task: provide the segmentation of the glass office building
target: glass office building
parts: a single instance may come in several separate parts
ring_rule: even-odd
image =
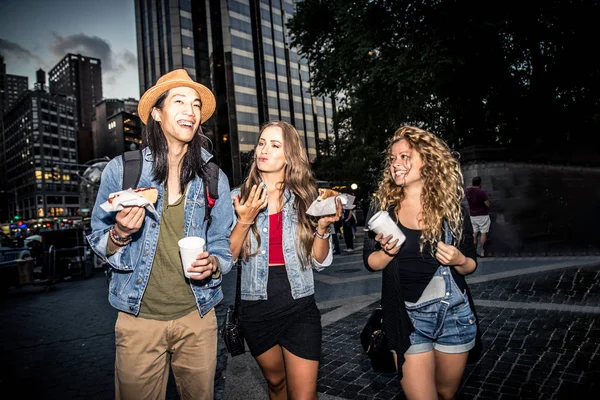
[[[211,88],[215,94],[217,102],[215,116],[203,124],[206,134],[212,139],[217,160],[234,185],[239,184],[245,173],[262,124],[270,120],[283,120],[292,123],[302,135],[310,160],[317,158],[317,140],[334,136],[332,118],[335,106],[329,97],[314,98],[310,93],[308,64],[291,45],[285,22],[294,14],[295,0],[210,0],[200,1],[178,0],[135,0],[140,87],[140,94],[152,86],[161,75],[174,69],[185,68],[193,79]]]

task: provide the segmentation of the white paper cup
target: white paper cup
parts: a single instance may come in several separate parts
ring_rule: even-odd
[[[194,261],[196,261],[197,256],[204,251],[205,241],[202,237],[189,236],[191,237],[186,237],[178,241],[184,274],[188,279],[192,275],[201,275],[197,272],[188,272],[188,269]]]
[[[398,238],[398,242],[395,247],[399,247],[404,242],[406,238],[400,229],[390,216],[388,212],[384,210],[382,210],[373,215],[367,224],[368,229],[376,233],[377,234],[382,233],[384,237],[392,234],[393,236],[390,242],[392,242]]]

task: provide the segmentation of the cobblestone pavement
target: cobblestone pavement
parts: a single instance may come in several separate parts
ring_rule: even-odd
[[[600,265],[595,258],[484,259],[475,275],[469,278],[482,328],[484,351],[479,364],[468,366],[458,399],[551,399],[594,398],[600,389]],[[0,386],[5,392],[16,390],[20,398],[51,399],[114,399],[113,371],[115,310],[108,304],[106,283],[100,271],[91,278],[58,283],[54,291],[46,292],[41,287],[29,286],[11,290],[8,296],[0,301],[0,337],[3,353],[0,374]],[[323,316],[323,351],[318,386],[321,399],[403,399],[396,375],[374,373],[360,348],[359,333],[377,302],[381,279],[363,269],[358,245],[354,254],[338,257],[332,267],[317,275],[317,300]],[[247,355],[231,360],[220,341],[215,398],[229,400],[265,399],[264,382],[253,359]],[[217,316],[222,316],[229,301],[233,300],[235,274],[227,274],[224,286],[226,299],[217,310]],[[245,375],[233,368],[243,358],[249,373]],[[172,380],[168,388],[167,399],[178,399]]]
[[[483,352],[479,363],[468,367],[457,399],[567,399],[595,397],[600,389],[600,324],[599,320],[600,280],[600,265],[526,275],[469,285],[474,297],[482,331]],[[346,399],[405,399],[395,374],[374,373],[358,345],[361,329],[377,302],[364,309],[324,328],[323,360],[320,368],[319,391]],[[563,305],[590,306],[581,313],[579,308],[563,309]]]

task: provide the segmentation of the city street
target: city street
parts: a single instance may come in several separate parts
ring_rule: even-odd
[[[567,257],[481,258],[478,270],[468,279],[476,304],[483,336],[484,351],[480,363],[468,367],[458,399],[546,399],[587,398],[600,390],[600,256]],[[3,355],[1,383],[4,392],[17,393],[19,398],[56,399],[110,399],[114,397],[113,376],[115,310],[108,304],[106,279],[100,269],[91,278],[60,282],[52,292],[36,286],[13,288],[0,303]],[[374,374],[360,346],[359,335],[369,315],[378,302],[381,282],[379,273],[368,273],[361,264],[362,234],[359,229],[355,253],[336,256],[332,267],[315,274],[317,301],[322,314],[323,332],[323,351],[318,386],[320,399],[404,399],[395,374]],[[267,399],[266,387],[259,370],[249,353],[233,358],[226,355],[220,344],[218,398],[235,400]],[[232,300],[235,287],[235,271],[225,276],[224,284],[226,301],[218,307],[218,316]],[[178,398],[171,381],[167,398]]]

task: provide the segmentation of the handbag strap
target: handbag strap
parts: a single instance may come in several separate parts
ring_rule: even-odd
[[[239,319],[241,315],[241,267],[242,263],[239,259],[236,266],[237,271],[236,284],[236,291],[234,303],[234,310],[233,317],[237,319]]]

